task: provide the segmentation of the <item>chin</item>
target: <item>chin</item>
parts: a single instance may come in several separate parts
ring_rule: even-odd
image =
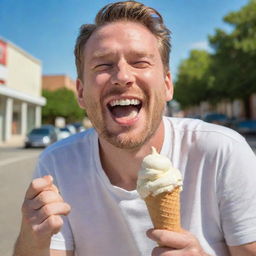
[[[142,130],[138,131],[130,130],[128,129],[127,131],[117,134],[111,133],[107,131],[106,131],[102,134],[107,141],[111,144],[118,148],[125,149],[131,149],[131,150],[139,148],[143,145],[153,136],[154,132],[147,126]]]

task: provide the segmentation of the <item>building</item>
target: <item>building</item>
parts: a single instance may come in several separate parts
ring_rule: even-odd
[[[75,81],[72,80],[69,76],[65,75],[43,75],[42,81],[42,85],[43,89],[51,91],[54,91],[61,88],[65,88],[71,90],[76,94],[76,88]]]
[[[32,128],[41,125],[41,107],[45,105],[46,99],[41,96],[41,79],[42,73],[41,62],[10,42],[0,38],[0,143],[8,141],[15,135],[24,135]]]

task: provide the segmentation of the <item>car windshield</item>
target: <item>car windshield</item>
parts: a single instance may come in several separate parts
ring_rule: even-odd
[[[226,116],[222,114],[208,114],[210,115],[206,115],[206,119],[211,120],[215,120],[226,119]]]
[[[69,131],[67,128],[60,128],[60,131],[70,132]]]
[[[33,129],[30,133],[30,135],[48,135],[49,134],[49,130],[48,129],[44,129],[42,128],[40,129]]]

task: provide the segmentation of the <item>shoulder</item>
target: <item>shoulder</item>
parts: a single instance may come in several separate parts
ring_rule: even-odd
[[[244,141],[244,138],[238,133],[230,128],[219,125],[208,123],[199,119],[183,118],[166,118],[169,120],[174,131],[184,134],[197,134],[202,136],[204,135],[211,136],[209,135],[216,136],[217,136],[221,138],[225,138],[240,142]]]
[[[95,130],[93,129],[88,129],[88,130],[73,135],[65,139],[59,141],[47,147],[40,155],[39,160],[48,159],[46,158],[53,157],[62,157],[71,155],[74,153],[85,151],[91,148],[95,139],[97,139],[97,134]]]
[[[192,146],[205,151],[205,152],[214,151],[224,150],[230,153],[236,146],[241,145],[248,146],[246,141],[243,136],[238,133],[230,128],[219,125],[208,123],[198,119],[182,118],[168,118],[172,129],[174,138],[178,139],[182,144],[187,143]]]

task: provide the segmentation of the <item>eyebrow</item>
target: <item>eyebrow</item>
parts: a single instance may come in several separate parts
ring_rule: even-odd
[[[93,55],[91,59],[94,60],[94,59],[98,59],[107,57],[115,55],[114,54],[114,53],[110,51],[96,51]]]
[[[96,51],[93,55],[91,59],[92,63],[94,61],[100,60],[98,59],[103,59],[107,58],[112,57],[116,54],[115,53],[111,51]],[[147,58],[153,59],[155,56],[154,54],[148,53],[141,51],[133,51],[129,53],[129,56],[140,58],[146,57]]]

